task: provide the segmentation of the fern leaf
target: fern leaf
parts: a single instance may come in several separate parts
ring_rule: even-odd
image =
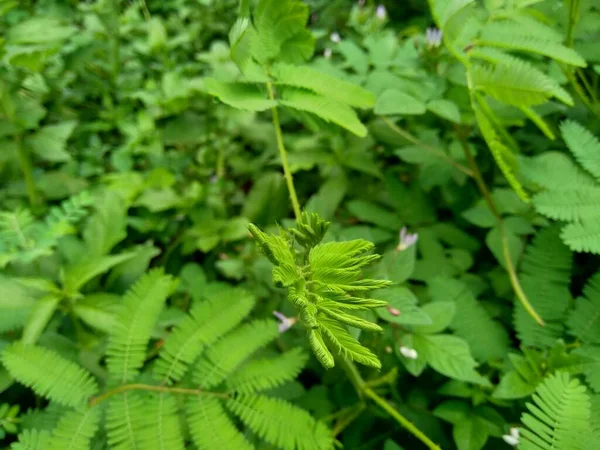
[[[555,220],[572,221],[588,220],[600,217],[600,187],[582,188],[577,189],[561,190],[548,190],[535,195],[534,200],[534,204],[538,212]]]
[[[340,310],[334,302],[325,300],[319,300],[317,303],[318,310],[330,318],[338,321],[346,325],[368,331],[380,332],[384,330],[377,324],[345,312]]]
[[[446,278],[436,278],[429,284],[429,291],[433,301],[453,301],[456,306],[456,312],[450,325],[456,335],[466,340],[474,357],[480,362],[504,358],[509,348],[509,337],[505,329],[497,322],[491,318],[486,310],[476,299],[466,284],[460,281]]]
[[[564,241],[573,251],[600,254],[600,222],[596,220],[590,221],[583,221],[566,225],[562,230],[561,237]]]
[[[335,366],[335,364],[333,356],[326,346],[322,336],[318,329],[309,329],[307,333],[309,343],[315,355],[319,361],[326,368],[331,368]]]
[[[241,395],[237,398],[226,400],[226,406],[247,426],[256,434],[267,442],[283,450],[300,450],[331,449],[333,444],[333,439],[327,427],[322,423],[312,418],[307,412],[280,399],[266,397],[258,395]]]
[[[561,124],[560,128],[564,140],[578,162],[584,168],[600,182],[600,141],[585,128],[573,121],[567,120]]]
[[[18,442],[13,443],[10,448],[13,450],[46,450],[51,437],[50,431],[44,430],[38,430],[34,429],[32,430],[26,429],[18,435]]]
[[[244,325],[231,333],[212,346],[198,362],[194,372],[194,382],[204,388],[211,388],[221,383],[253,353],[275,339],[278,334],[278,328],[273,320],[256,320],[248,324]]]
[[[154,368],[155,378],[164,380],[168,384],[181,380],[190,365],[194,362],[204,349],[206,345],[210,345],[241,322],[254,306],[254,297],[242,289],[231,288],[220,292],[209,301],[199,302],[195,304],[190,313],[175,329],[167,339],[159,354],[159,359]]]
[[[592,344],[600,344],[600,272],[589,279],[583,290],[583,296],[575,299],[575,307],[568,317],[567,326],[569,333],[585,343]]]
[[[560,178],[562,188],[567,189],[576,189],[580,187],[596,187],[596,181],[588,174],[577,166],[574,161],[570,157],[563,153],[549,151],[532,158],[520,158],[520,164],[521,172],[525,177],[536,185],[541,188],[550,189],[556,188],[556,180]]]
[[[106,415],[106,426],[108,441],[112,450],[145,450],[140,440],[140,436],[148,425],[148,409],[144,396],[139,392],[124,392],[124,393],[116,395],[109,399]]]
[[[576,350],[572,353],[580,358],[582,371],[589,386],[596,392],[600,392],[600,346],[584,345]]]
[[[565,448],[576,450],[583,449],[590,430],[590,400],[585,387],[575,379],[570,379],[569,375],[559,371],[545,379],[533,396],[533,402],[526,405],[530,413],[523,414],[522,421],[527,427],[521,430],[521,442],[519,448],[525,450],[546,450]]]
[[[190,399],[186,404],[188,423],[193,442],[200,450],[225,449],[253,450],[255,448],[245,438],[231,421],[223,407],[221,401],[208,395],[201,396]]]
[[[116,318],[116,323],[113,331],[110,335],[107,350],[107,364],[109,372],[113,378],[123,383],[131,380],[136,377],[145,359],[147,345],[150,339],[151,333],[166,300],[174,288],[174,281],[172,277],[164,274],[161,270],[153,270],[141,278],[124,296],[122,306]]]
[[[185,448],[179,419],[177,402],[175,398],[168,394],[162,393],[153,395],[143,403],[145,404],[147,425],[139,432],[138,437],[140,448],[150,450],[182,450]]]
[[[327,122],[332,122],[346,129],[360,137],[365,137],[367,134],[367,128],[362,124],[354,110],[350,106],[322,96],[304,90],[288,87],[281,91],[281,98],[277,101],[281,105],[286,106],[297,110],[309,112],[316,115]]]
[[[474,65],[472,72],[472,77],[475,88],[483,90],[497,100],[518,107],[526,107],[538,105],[546,102],[552,94],[552,86],[547,77],[543,76],[536,70],[531,70],[531,66],[515,58],[513,64],[499,64],[491,68],[480,65]]]
[[[508,49],[518,51],[528,52],[543,55],[564,63],[580,67],[586,67],[586,62],[579,54],[572,49],[564,46],[559,43],[521,34],[514,34],[507,30],[492,28],[484,29],[478,44]]]
[[[100,416],[100,412],[99,408],[85,408],[87,409],[70,411],[63,416],[52,432],[52,437],[47,447],[48,450],[89,450],[91,442],[99,426]]]
[[[264,111],[272,108],[276,106],[276,101],[266,98],[266,94],[260,91],[258,87],[252,84],[231,82],[233,83],[224,82],[211,78],[204,78],[204,86],[208,93],[218,98],[224,103],[238,109],[250,111]]]
[[[562,333],[565,313],[571,298],[569,290],[572,262],[572,252],[561,242],[556,228],[547,228],[540,231],[526,250],[521,267],[521,285],[531,304],[545,322],[545,326],[541,327],[527,313],[519,303],[515,304],[514,324],[517,334],[523,345],[542,347],[552,346]]]
[[[306,363],[308,356],[301,348],[295,348],[273,358],[257,358],[252,360],[247,363],[235,373],[227,379],[227,385],[229,390],[244,394],[254,393],[275,388],[287,382],[295,379]]]
[[[348,360],[357,362],[361,364],[373,367],[379,369],[382,365],[376,355],[372,353],[369,349],[361,345],[343,326],[333,320],[325,318],[319,318],[319,329],[331,344],[342,357]]]
[[[98,392],[98,386],[91,374],[71,361],[65,359],[53,351],[43,348],[16,342],[6,347],[2,354],[2,362],[12,377],[21,383],[31,388],[39,395],[67,406],[82,406],[94,395]]]
[[[369,91],[355,84],[316,70],[308,66],[298,66],[280,63],[273,66],[272,73],[276,80],[276,84],[284,85],[307,89],[336,101],[353,107],[371,109],[375,104],[375,96]]]

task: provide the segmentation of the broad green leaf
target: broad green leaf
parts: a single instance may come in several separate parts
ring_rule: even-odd
[[[89,281],[95,277],[107,271],[117,265],[136,256],[134,252],[104,256],[91,259],[86,259],[66,268],[63,283],[65,291],[71,294],[75,294]]]
[[[460,123],[461,117],[460,111],[454,102],[448,100],[442,99],[437,100],[433,100],[427,103],[427,109],[437,115],[443,118],[451,121],[455,123]]]
[[[372,108],[375,104],[375,96],[369,91],[355,84],[314,69],[308,66],[298,66],[280,63],[273,66],[272,73],[276,80],[277,84],[293,86],[307,89],[336,101],[353,107],[362,108]]]
[[[476,362],[471,355],[468,345],[464,340],[458,337],[449,335],[414,335],[415,347],[420,349],[419,355],[426,359],[427,363],[436,371],[451,378],[485,386],[490,386],[489,380],[480,375],[475,369]]]
[[[206,78],[203,82],[208,93],[218,98],[223,102],[233,107],[244,110],[253,111],[263,111],[274,107],[278,103],[274,100],[269,100],[263,92],[256,86],[252,84],[239,83],[231,82],[233,83],[222,82],[212,78]]]
[[[420,115],[426,113],[426,105],[420,100],[406,93],[393,89],[388,89],[379,95],[374,110],[375,114],[380,115]]]
[[[373,298],[388,302],[388,307],[384,308],[379,308],[376,310],[379,317],[389,322],[394,323],[408,325],[428,325],[432,324],[432,319],[418,306],[418,300],[412,292],[408,288],[402,287],[391,287],[381,290],[375,291],[372,295]],[[392,312],[389,310],[395,310],[399,313]]]
[[[76,121],[66,121],[61,123],[44,127],[27,137],[26,143],[41,159],[52,162],[65,162],[71,159],[71,155],[66,151],[66,144],[76,125]]]
[[[311,113],[316,115],[327,122],[332,122],[350,131],[361,138],[367,136],[367,128],[362,124],[354,110],[349,106],[343,103],[297,88],[288,87],[281,90],[281,99],[277,102],[281,105],[289,107],[294,109]]]
[[[431,324],[427,325],[412,325],[411,329],[416,333],[427,334],[433,334],[441,332],[451,324],[456,312],[456,306],[454,302],[450,301],[435,301],[426,304],[421,308],[423,312],[429,316],[431,320]]]
[[[55,295],[49,295],[36,301],[26,322],[21,340],[24,344],[32,344],[36,343],[38,339],[43,332],[46,326],[52,317],[60,301],[59,297]]]
[[[526,381],[515,371],[509,371],[502,376],[492,395],[494,398],[507,400],[508,399],[515,399],[527,397],[531,395],[535,391],[536,385]]]
[[[488,431],[480,418],[474,415],[469,415],[468,417],[455,424],[453,428],[453,437],[458,449],[459,450],[480,450],[484,446],[488,439],[489,435]]]
[[[34,17],[23,21],[9,28],[8,39],[12,44],[43,44],[54,43],[58,44],[62,41],[72,36],[77,30],[74,26],[65,24],[62,20],[55,18],[41,15],[38,17]]]

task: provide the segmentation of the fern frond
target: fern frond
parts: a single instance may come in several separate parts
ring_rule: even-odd
[[[174,330],[166,340],[159,354],[159,358],[154,368],[154,375],[156,379],[160,379],[169,384],[181,380],[188,368],[204,350],[205,346],[210,345],[241,322],[254,306],[254,297],[242,289],[231,288],[220,292],[207,301],[197,302],[192,309],[189,314]]]
[[[331,368],[335,366],[334,358],[325,343],[320,331],[317,329],[309,329],[307,333],[309,344],[315,355],[321,364],[326,368]]]
[[[499,101],[518,107],[526,107],[538,105],[546,102],[552,95],[552,85],[545,76],[540,76],[540,71],[532,70],[531,66],[516,58],[511,64],[499,64],[492,67],[488,67],[481,65],[475,65],[472,70],[472,77],[475,89],[481,89]]]
[[[294,238],[298,244],[308,249],[312,248],[321,242],[329,228],[331,223],[325,220],[315,213],[308,214],[308,212],[304,211],[296,223],[296,228],[289,229],[289,232],[293,234]]]
[[[581,369],[589,386],[596,392],[600,392],[600,346],[596,345],[584,345],[581,347],[576,349],[573,354],[579,357]],[[600,431],[599,427],[598,431]]]
[[[600,182],[600,141],[585,128],[576,122],[568,120],[561,124],[560,129],[565,142],[579,164]]]
[[[335,321],[327,318],[319,318],[319,329],[327,339],[327,340],[340,356],[348,360],[357,362],[377,369],[381,368],[381,363],[375,354],[374,354],[367,348],[363,346],[341,325]]]
[[[538,187],[546,189],[556,188],[556,180],[560,179],[562,188],[567,189],[576,189],[580,187],[596,187],[596,182],[592,177],[579,167],[575,163],[570,157],[563,153],[548,151],[538,156],[530,158],[520,158],[520,167],[521,173]]]
[[[241,432],[237,429],[228,416],[220,400],[214,397],[207,395],[189,398],[186,404],[188,426],[194,443],[200,450],[219,449],[253,450],[254,446],[249,443]]]
[[[291,87],[286,87],[281,90],[281,97],[278,101],[279,104],[294,109],[311,113],[328,122],[334,123],[346,129],[359,137],[365,137],[367,134],[367,130],[358,117],[355,111],[348,105],[305,90]]]
[[[49,450],[89,450],[91,441],[99,427],[100,416],[100,412],[99,408],[88,408],[70,411],[63,416],[52,432],[52,437],[46,448]]]
[[[585,252],[597,254],[600,254],[600,222],[596,220],[589,221],[583,220],[581,222],[573,223],[566,225],[562,230],[561,237],[566,244],[573,250],[579,252]]]
[[[562,333],[565,313],[571,298],[569,290],[572,262],[572,252],[561,242],[556,228],[547,228],[538,232],[532,243],[527,248],[521,266],[520,278],[522,287],[531,304],[545,322],[545,326],[541,327],[527,313],[519,303],[515,303],[514,323],[517,334],[523,345],[541,347],[552,346]]]
[[[583,296],[575,299],[575,307],[571,312],[566,323],[570,334],[576,337],[584,343],[593,344],[600,344],[600,271],[590,278],[583,289]]]
[[[13,450],[46,450],[51,437],[50,432],[46,430],[26,429],[18,435],[18,442],[13,443],[10,448]]]
[[[375,245],[365,240],[357,239],[355,240],[340,242],[330,242],[318,245],[310,250],[309,257],[310,264],[314,271],[323,268],[332,268],[339,269],[344,268],[357,269],[365,264],[358,264],[361,260],[353,257],[369,251],[373,249]]]
[[[185,447],[182,432],[182,427],[179,419],[178,406],[176,399],[171,395],[164,393],[159,393],[153,395],[144,402],[147,425],[138,433],[138,437],[140,448],[150,450],[183,450]]]
[[[227,400],[226,405],[230,411],[240,418],[240,420],[256,434],[267,442],[283,450],[326,450],[332,448],[333,438],[325,425],[311,417],[307,412],[280,399],[266,397],[259,395],[241,395],[236,398]]]
[[[534,199],[534,204],[537,210],[542,214],[555,220],[572,221],[588,220],[600,217],[600,187],[581,188],[570,190],[550,190],[542,192],[536,195]]]
[[[375,104],[375,96],[369,91],[355,84],[322,72],[307,66],[298,66],[280,63],[273,66],[272,73],[276,80],[276,84],[307,89],[330,99],[353,107],[371,109]]]
[[[84,405],[94,395],[98,392],[98,386],[91,374],[76,364],[64,358],[51,350],[31,345],[15,342],[6,347],[2,353],[2,362],[12,377],[21,383],[29,387],[39,395],[61,404],[76,407]]]
[[[255,358],[248,362],[235,373],[227,379],[227,386],[229,391],[234,391],[238,393],[246,394],[273,389],[287,382],[295,379],[306,363],[308,356],[301,348],[294,348],[274,358]]]
[[[275,339],[279,333],[275,322],[270,320],[256,320],[243,326],[232,332],[212,346],[198,362],[194,370],[193,378],[195,383],[204,388],[211,388],[221,383],[253,353]]]
[[[519,448],[526,450],[547,450],[564,448],[565,449],[580,450],[584,448],[586,440],[589,436],[590,428],[589,422],[590,416],[590,400],[584,385],[581,385],[577,379],[570,379],[569,374],[559,371],[545,379],[533,395],[533,402],[526,405],[530,412],[522,414],[522,422],[528,427],[521,430],[521,442]]]
[[[574,50],[556,42],[522,34],[514,34],[507,30],[494,27],[495,28],[485,28],[477,44],[520,51],[543,55],[564,63],[580,67],[586,67],[586,61]]]
[[[122,305],[117,315],[114,329],[110,335],[107,350],[107,366],[112,378],[124,383],[135,378],[144,362],[147,347],[154,325],[167,298],[174,288],[174,281],[172,277],[164,274],[161,270],[155,269],[140,278],[130,290],[125,294]]]
[[[457,336],[461,337],[467,341],[474,357],[481,362],[486,362],[490,360],[501,360],[506,354],[509,347],[509,337],[505,329],[497,322],[491,318],[485,308],[480,304],[464,282],[447,278],[435,278],[429,285],[429,291],[433,301],[453,301],[456,306],[456,312],[450,325]]]
[[[335,302],[323,299],[319,299],[316,305],[318,310],[330,318],[338,321],[346,325],[368,331],[380,332],[384,330],[377,324],[345,312],[339,309],[335,303]]]
[[[147,408],[144,396],[139,392],[124,392],[124,393],[116,395],[109,399],[105,422],[108,440],[112,450],[142,450],[144,449],[140,442],[140,436],[146,426],[148,426],[147,419]]]

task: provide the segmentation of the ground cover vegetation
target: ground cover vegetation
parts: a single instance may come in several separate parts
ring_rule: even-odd
[[[0,10],[0,446],[16,450],[189,449],[209,450],[450,449],[598,450],[600,442],[600,5],[592,0],[418,0],[375,2],[368,0],[2,0]]]

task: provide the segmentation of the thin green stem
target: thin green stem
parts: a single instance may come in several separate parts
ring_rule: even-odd
[[[336,361],[346,373],[354,387],[358,395],[361,399],[365,396],[369,398],[384,409],[387,413],[431,450],[439,450],[441,449],[413,424],[395,409],[383,398],[373,391],[363,379],[354,363],[339,357]]]
[[[89,406],[91,407],[95,406],[104,401],[117,394],[129,391],[137,390],[168,393],[188,395],[208,395],[226,399],[231,398],[226,394],[200,390],[198,389],[192,389],[172,387],[159,386],[143,384],[126,384],[110,390],[96,397],[93,397],[89,402]]]
[[[512,288],[521,304],[528,313],[540,326],[546,325],[541,317],[532,306],[522,288],[511,258],[509,245],[507,236],[502,218],[486,185],[478,165],[470,150],[464,134],[459,131],[458,137],[466,157],[473,171],[476,183],[486,203],[498,222],[498,227],[500,231],[503,255]]]
[[[468,176],[473,177],[472,171],[468,168],[455,161],[443,152],[423,142],[405,130],[401,128],[393,122],[384,116],[382,119],[390,129],[408,141],[421,148],[450,164],[454,167]]]
[[[569,8],[569,20],[567,30],[567,34],[565,43],[567,47],[572,47],[574,39],[574,33],[575,27],[579,17],[580,4],[580,0],[568,0]]]
[[[116,88],[117,84],[117,80],[120,72],[120,25],[119,27],[120,19],[120,0],[112,0],[110,5],[111,11],[110,10],[112,24],[111,35],[111,72],[113,84]]]
[[[411,422],[403,416],[384,399],[377,394],[371,389],[367,387],[363,390],[365,395],[372,400],[392,417],[401,425],[417,438],[431,450],[441,450],[441,447],[436,444],[431,440]]]
[[[366,403],[359,403],[356,407],[352,408],[350,412],[346,415],[341,418],[336,424],[332,431],[332,435],[335,437],[341,433],[345,428],[357,418],[359,417],[362,412],[366,409]]]
[[[22,136],[19,135],[15,137],[18,150],[19,163],[24,179],[28,197],[31,208],[34,209],[39,205],[39,200],[34,182],[32,165],[29,151],[23,141]]]
[[[301,216],[301,211],[300,206],[294,185],[293,178],[289,165],[287,157],[287,152],[284,144],[277,107],[274,105],[271,109],[272,113],[273,123],[275,129],[277,144],[281,160],[285,178],[295,215],[296,219],[299,220]],[[271,82],[267,82],[267,87],[270,99],[274,101],[275,97],[273,87]]]

